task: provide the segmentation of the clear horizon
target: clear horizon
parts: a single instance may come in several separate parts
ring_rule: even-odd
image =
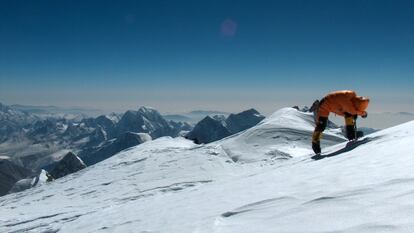
[[[83,106],[59,105],[43,104],[35,105],[37,104],[14,103],[0,102],[0,104],[8,106],[21,106],[35,108],[45,108],[49,107],[62,109],[67,110],[76,110],[93,111],[98,112],[104,114],[116,113],[118,114],[123,113],[129,110],[137,110],[141,107],[146,107],[153,108],[163,114],[184,114],[196,111],[216,112],[231,113],[235,113],[238,111],[244,111],[252,108],[259,111],[259,108],[252,106],[244,108],[236,109],[236,112],[232,111],[228,109],[208,108],[198,108],[190,109],[183,111],[164,111],[153,106],[147,105],[131,105],[131,107],[120,108],[117,110],[107,110],[85,105]],[[306,105],[299,105],[296,104],[292,105],[281,105],[281,107],[276,107],[269,112],[263,111],[265,112],[259,112],[267,116],[280,109],[286,107],[293,107],[297,106],[300,108],[306,107],[310,107],[311,104]],[[370,113],[381,114],[405,114],[414,115],[414,112],[406,111],[370,111]]]
[[[407,112],[370,112],[368,118],[364,119],[360,119],[358,122],[358,127],[367,127],[377,129],[385,129],[391,127],[410,121],[414,120],[414,112]],[[122,114],[128,110],[138,110],[140,106],[133,107],[116,111],[104,111],[100,109],[89,107],[85,107],[73,106],[67,107],[46,105],[42,106],[23,105],[27,107],[55,107],[60,108],[64,110],[73,110],[74,112],[78,111],[83,113],[91,117],[95,117],[99,115],[113,113]],[[154,108],[158,111],[163,115],[186,115],[193,111],[198,111],[232,113],[236,113],[253,108],[259,111],[263,115],[267,117],[284,107],[291,107],[295,105],[290,106],[285,106],[275,109],[271,112],[264,112],[259,110],[258,108],[252,107],[234,111],[223,110],[217,109],[193,109],[188,111],[182,112],[167,112]],[[335,114],[331,114],[329,119],[338,125],[343,125],[344,121],[343,117],[337,116]],[[23,104],[13,104],[1,103],[7,105],[21,105]],[[310,105],[306,105],[302,106],[298,106],[301,108]],[[144,106],[147,107],[153,107],[151,106]]]

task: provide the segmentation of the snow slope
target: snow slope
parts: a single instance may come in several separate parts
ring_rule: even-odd
[[[291,149],[292,158],[270,163],[265,160],[255,159],[244,162],[233,162],[225,148],[236,149],[231,143],[258,142],[257,156],[264,158],[260,148],[271,148],[268,137],[252,136],[254,131],[247,131],[213,144],[199,146],[185,139],[164,137],[126,150],[100,163],[50,183],[19,193],[8,195],[0,198],[0,232],[168,232],[192,233],[323,232],[414,232],[414,158],[414,121],[396,127],[374,133],[362,139],[357,146],[345,142],[324,149],[324,153],[336,156],[314,161],[307,155],[301,155],[306,148],[297,146],[299,156]],[[289,135],[288,142],[295,135],[302,134],[307,117],[289,111],[280,115],[284,120],[271,117],[261,125],[256,126],[278,134],[277,126],[284,122],[286,129],[282,135]],[[252,158],[252,149],[247,147],[245,153],[239,148],[240,158]]]
[[[305,113],[292,108],[283,108],[262,121],[258,125],[232,137],[228,138],[217,143],[221,146],[234,161],[240,161],[249,162],[263,160],[277,160],[306,155],[313,153],[310,147],[311,139],[314,128],[314,121],[312,113]],[[324,133],[323,139],[321,145],[322,147],[337,144],[346,140],[341,134],[341,128],[333,129],[327,128]]]

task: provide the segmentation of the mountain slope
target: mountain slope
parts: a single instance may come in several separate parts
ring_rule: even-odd
[[[213,144],[199,146],[186,139],[165,137],[128,149],[102,162],[48,184],[20,193],[0,197],[0,232],[178,232],[182,233],[283,232],[413,232],[414,203],[413,174],[414,159],[412,155],[414,135],[414,121],[392,128],[374,133],[362,139],[357,147],[347,146],[347,142],[324,148],[324,153],[342,152],[335,156],[316,161],[310,159],[309,154],[302,156],[305,150],[310,150],[308,138],[312,128],[307,116],[291,111],[283,110],[252,129]],[[237,151],[240,155],[239,163],[231,160],[225,146],[234,150],[239,142],[257,143],[257,155],[263,158],[261,147],[271,149],[271,143],[282,146],[298,137],[297,143],[298,153],[290,149],[291,158],[271,163],[253,157],[251,148]],[[276,135],[289,135],[288,139],[276,140],[268,136],[272,131]],[[242,158],[254,158],[246,164]],[[281,121],[285,123],[282,131]]]
[[[310,147],[312,134],[314,129],[314,122],[312,113],[305,113],[292,108],[284,108],[277,111],[254,127],[234,136],[225,139],[217,143],[222,147],[233,160],[238,161],[245,161],[249,162],[263,160],[273,160],[286,159],[292,157],[304,155],[313,153]],[[323,147],[336,144],[346,140],[341,134],[341,128],[336,129],[328,128],[324,133],[322,144]]]
[[[269,232],[269,229],[275,229],[275,232],[413,232],[414,224],[411,219],[414,213],[413,203],[414,191],[412,187],[414,176],[411,171],[414,165],[414,160],[412,156],[414,135],[414,121],[399,126],[375,133],[363,139],[358,147],[349,147],[344,143],[327,148],[323,153],[334,153],[339,150],[343,152],[332,157],[317,161],[313,161],[308,159],[247,179],[232,187],[236,193],[240,191],[245,195],[250,192],[241,191],[246,187],[246,183],[255,185],[248,187],[253,190],[250,194],[253,198],[245,196],[246,202],[222,214],[215,228],[220,232]],[[273,184],[272,189],[266,186]]]

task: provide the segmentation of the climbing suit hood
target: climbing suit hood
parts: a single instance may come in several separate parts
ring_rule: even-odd
[[[367,108],[369,104],[369,98],[358,96],[354,98],[353,97],[352,101],[355,107],[358,111],[366,111]]]

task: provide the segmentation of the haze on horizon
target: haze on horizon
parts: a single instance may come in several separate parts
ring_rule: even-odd
[[[118,112],[143,106],[151,106],[163,112],[177,113],[200,109],[234,112],[253,107],[267,115],[282,107],[295,105],[304,106],[334,90],[351,89],[371,98],[370,112],[414,112],[413,102],[414,46],[414,2],[401,0],[397,1],[374,0],[358,1],[307,1],[303,0],[283,1],[218,1],[198,2],[181,0],[168,2],[159,0],[151,1],[17,1],[0,1],[0,102],[7,104],[52,105],[67,107],[72,106],[89,107]]]

